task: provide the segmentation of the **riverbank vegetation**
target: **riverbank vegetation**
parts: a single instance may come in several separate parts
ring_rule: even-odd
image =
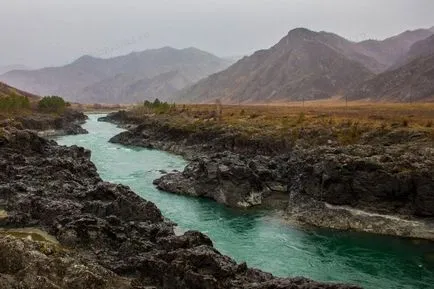
[[[58,96],[46,96],[41,99],[38,103],[38,109],[40,112],[51,113],[56,113],[58,114],[63,113],[67,106],[70,106],[70,104],[66,102],[65,101],[64,99]]]
[[[19,116],[31,114],[53,114],[58,115],[64,113],[65,109],[71,105],[61,97],[57,96],[47,96],[42,98],[36,95],[31,94],[9,86],[0,82],[0,119],[10,119]]]
[[[222,105],[218,103],[214,104],[166,105],[164,109],[151,103],[144,106],[139,105],[130,110],[129,115],[136,119],[153,117],[157,119],[166,126],[180,130],[187,134],[210,132],[221,134],[227,133],[236,134],[245,139],[255,139],[265,137],[292,144],[302,139],[305,145],[315,145],[328,144],[345,145],[361,143],[366,144],[393,144],[413,141],[434,142],[434,104],[398,104],[376,103],[351,103],[347,105],[340,102],[313,102],[302,105],[298,104],[248,105]]]

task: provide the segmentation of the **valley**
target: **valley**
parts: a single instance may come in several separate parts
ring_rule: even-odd
[[[51,6],[40,9],[41,1],[25,13],[10,3],[0,21],[15,32],[4,36],[0,74],[0,288],[11,289],[327,289],[431,289],[434,279],[434,29],[423,19],[426,11],[419,11],[420,21],[409,23],[419,5],[352,3],[307,5],[305,1],[270,3],[255,12],[249,8],[262,4],[250,2],[248,6],[221,1],[204,5],[176,5],[160,10],[137,1],[104,5],[69,3],[67,15]],[[309,5],[305,18],[280,8],[290,6],[296,10]],[[108,40],[104,55],[89,55],[84,51],[95,51]],[[113,43],[129,34],[147,35],[124,42]],[[363,29],[372,31],[372,36],[354,37]],[[352,18],[346,26],[333,21]],[[178,13],[167,13],[176,6]]]

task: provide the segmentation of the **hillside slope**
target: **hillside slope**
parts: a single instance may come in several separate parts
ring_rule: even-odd
[[[134,87],[137,82],[145,81],[170,72],[177,71],[184,80],[178,89],[182,88],[197,81],[202,78],[228,67],[230,62],[203,51],[193,48],[189,48],[180,50],[168,47],[159,49],[153,49],[108,59],[104,59],[87,56],[83,56],[72,63],[62,67],[47,68],[31,71],[13,71],[0,76],[0,80],[40,95],[60,95],[71,101],[77,101],[85,103],[99,102],[104,103],[131,103],[137,101],[138,95],[141,100],[153,98],[157,93],[150,88],[146,90],[148,94],[138,91],[134,91]],[[173,95],[166,95],[167,99]]]
[[[12,95],[23,96],[35,101],[39,99],[40,97],[36,95],[17,89],[6,84],[2,82],[0,82],[0,97],[4,97]]]
[[[428,29],[417,29],[419,30],[406,31],[398,35],[380,41],[376,40],[368,40],[360,42],[355,45],[355,49],[360,53],[377,61],[382,69],[375,72],[382,72],[393,66],[398,61],[407,54],[413,44],[431,36],[434,32]]]
[[[411,61],[416,59],[420,57],[426,57],[432,54],[434,54],[434,35],[433,35],[429,37],[420,41],[419,41],[412,45],[407,54],[400,59],[392,66],[391,70],[398,68],[402,66],[411,62]]]
[[[406,102],[421,101],[434,101],[434,53],[427,56],[421,56],[404,65],[394,70],[388,71],[378,75],[366,81],[349,91],[347,95],[349,99],[366,99],[378,101]]]
[[[208,77],[183,92],[178,100],[186,102],[212,102],[218,99],[228,103],[247,102],[288,101],[307,99],[323,99],[339,94],[347,87],[352,85],[356,82],[370,77],[372,73],[360,63],[350,59],[339,49],[330,44],[337,41],[323,32],[319,33],[302,28],[298,28],[291,31],[278,43],[270,49],[258,51],[252,55],[244,58],[233,65],[226,70]]]

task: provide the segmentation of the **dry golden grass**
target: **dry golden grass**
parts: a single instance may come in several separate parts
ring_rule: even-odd
[[[418,128],[425,127],[427,128],[434,127],[434,103],[424,104],[404,104],[352,102],[346,106],[345,102],[318,101],[316,102],[306,102],[304,106],[299,103],[269,104],[271,105],[227,105],[222,107],[222,121],[226,123],[230,123],[234,124],[248,120],[249,123],[267,124],[277,126],[287,121],[287,125],[311,125],[329,123],[336,124],[350,121],[379,127],[384,126],[397,126]],[[205,112],[211,112],[216,110],[217,105],[178,105],[176,109],[182,109],[182,107],[191,112],[192,116],[206,116]]]
[[[301,138],[305,139],[311,144],[323,144],[331,140],[345,145],[357,143],[361,141],[375,144],[390,141],[382,138],[394,131],[404,136],[414,135],[415,132],[421,133],[418,139],[434,143],[434,104],[403,104],[352,102],[346,106],[345,102],[329,100],[325,101],[307,102],[303,105],[299,103],[289,103],[261,105],[233,105],[203,104],[178,105],[166,112],[158,112],[167,124],[174,127],[182,128],[187,133],[206,130],[221,131],[230,131],[248,138],[270,136],[275,139],[283,139],[293,142]],[[139,105],[130,112],[137,118],[149,112]],[[409,136],[402,142],[413,142]],[[399,137],[393,137],[393,142],[400,142]]]

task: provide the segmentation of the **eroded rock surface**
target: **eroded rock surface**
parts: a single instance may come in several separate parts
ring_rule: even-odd
[[[90,152],[80,147],[61,147],[28,131],[9,129],[0,134],[0,211],[5,212],[0,219],[0,226],[4,228],[30,227],[42,229],[57,239],[61,248],[67,248],[68,252],[49,254],[38,249],[34,241],[18,240],[7,237],[0,239],[0,252],[2,259],[0,270],[0,284],[5,288],[13,288],[18,281],[22,288],[216,288],[358,288],[350,285],[324,284],[301,278],[276,278],[269,274],[237,263],[229,257],[223,255],[213,248],[210,238],[198,232],[190,231],[181,236],[175,236],[173,223],[163,217],[160,211],[154,204],[139,197],[127,187],[104,182],[99,177],[94,164],[90,162]],[[19,265],[30,256],[35,259],[35,264],[26,269]]]
[[[337,229],[362,231],[401,236],[434,239],[434,174],[434,150],[429,148],[408,154],[406,148],[387,148],[355,145],[342,148],[319,147],[307,150],[300,149],[284,156],[267,157],[263,156],[248,157],[228,152],[199,157],[190,162],[183,172],[171,172],[153,182],[161,190],[181,194],[211,198],[232,207],[244,207],[261,206],[284,209],[288,218],[306,224]]]
[[[117,143],[166,150],[186,156],[191,161],[183,172],[171,172],[156,180],[155,185],[162,190],[179,194],[210,198],[232,207],[246,207],[259,206],[284,210],[287,218],[298,223],[344,230],[353,230],[434,240],[434,147],[426,142],[426,136],[417,132],[396,130],[386,133],[371,132],[362,136],[359,144],[342,146],[333,142],[321,145],[305,145],[302,138],[291,146],[266,139],[255,139],[242,142],[229,131],[207,131],[191,133],[177,130],[164,118],[148,116],[138,120],[127,112],[117,112],[109,115],[102,120],[124,125],[135,124],[132,128],[114,137],[109,141]]]
[[[45,114],[39,114],[35,113],[30,115],[20,116],[13,119],[0,122],[0,127],[14,127],[18,129],[24,129],[31,130],[38,133],[41,136],[68,135],[86,134],[88,132],[80,126],[87,120],[87,116],[81,112],[68,109],[65,112],[59,115]]]

